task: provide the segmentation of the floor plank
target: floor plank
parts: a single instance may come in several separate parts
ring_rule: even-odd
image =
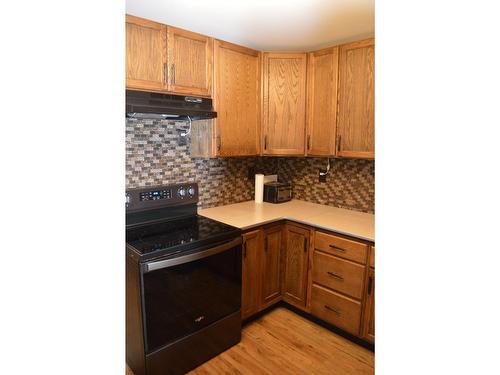
[[[205,363],[189,373],[191,375],[204,375],[235,374],[248,375],[261,374],[265,375],[286,374],[370,375],[374,374],[374,353],[302,317],[283,307],[279,307],[247,325],[243,329],[241,342],[218,356]],[[127,367],[126,375],[133,375],[132,371]]]

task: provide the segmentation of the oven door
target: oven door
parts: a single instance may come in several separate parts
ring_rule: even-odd
[[[229,315],[239,311],[241,307],[241,236],[236,239],[189,254],[174,258],[146,263],[143,268],[143,295],[145,330],[146,352],[150,353],[160,348],[168,345],[205,327]]]

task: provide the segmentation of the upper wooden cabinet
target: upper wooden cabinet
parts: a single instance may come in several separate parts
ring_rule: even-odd
[[[286,247],[285,250],[285,263],[284,292],[283,297],[285,301],[304,309],[307,301],[306,299],[308,276],[308,264],[310,241],[310,231],[304,228],[297,226],[288,224],[285,228]]]
[[[174,92],[180,94],[204,96],[211,96],[212,91],[213,59],[213,39],[209,37],[199,34],[154,22],[127,14],[126,19],[126,87],[132,89]]]
[[[166,89],[167,85],[166,69],[167,65],[167,56],[166,25],[161,24],[133,16],[127,15],[126,20],[126,88],[161,90]]]
[[[217,115],[215,122],[216,154],[220,156],[246,156],[259,154],[260,104],[260,52],[226,42],[214,40],[214,105]]]
[[[263,56],[263,132],[262,136],[263,148],[263,154],[270,155],[305,155],[305,100],[306,78],[306,63],[307,59],[305,53],[271,53],[265,52]]]
[[[339,72],[339,84],[337,130],[337,156],[360,158],[374,158],[374,39],[368,39],[347,44],[340,47]]]
[[[307,104],[307,124],[306,151],[308,155],[319,156],[331,156],[335,155],[336,147],[336,128],[337,106],[338,66],[339,51],[338,47],[333,47],[309,53],[308,58]]]
[[[169,82],[169,91],[185,94],[199,95],[204,96],[210,96],[212,92],[212,81],[213,39],[204,35],[173,27],[167,26],[167,35],[168,57],[170,79]]]

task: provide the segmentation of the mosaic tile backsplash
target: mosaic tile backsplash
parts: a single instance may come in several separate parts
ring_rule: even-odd
[[[126,189],[131,188],[183,182],[199,182],[199,206],[204,208],[252,200],[254,193],[254,181],[248,177],[249,168],[253,168],[256,173],[278,174],[280,180],[292,182],[294,198],[339,207],[374,213],[374,162],[363,160],[331,159],[331,170],[326,183],[318,183],[318,168],[325,169],[326,158],[287,158],[265,157],[221,158],[191,158],[190,153],[190,140],[188,135],[186,144],[179,144],[179,132],[187,129],[187,123],[162,120],[148,120],[126,119]]]

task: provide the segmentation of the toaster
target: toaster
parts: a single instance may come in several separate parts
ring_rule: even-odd
[[[263,201],[271,203],[282,203],[291,200],[292,196],[292,189],[290,184],[286,183],[273,181],[274,182],[268,182],[264,184],[264,194]]]

